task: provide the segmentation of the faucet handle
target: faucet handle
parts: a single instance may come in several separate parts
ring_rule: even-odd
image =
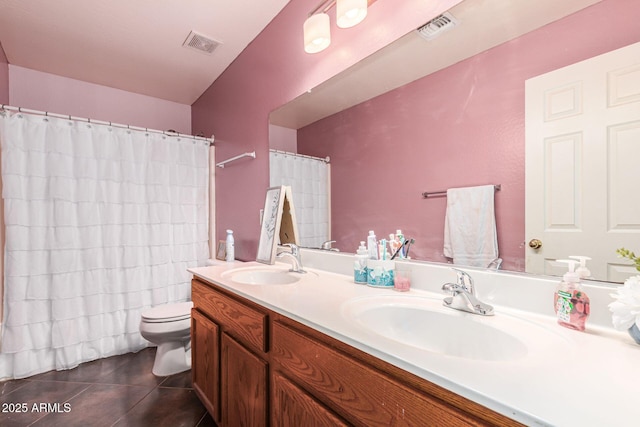
[[[299,253],[299,248],[296,244],[292,243],[284,243],[286,244],[282,244],[281,246],[290,248],[290,251],[292,255],[297,257]]]
[[[464,288],[468,293],[475,295],[475,291],[473,278],[469,274],[462,270],[455,268],[451,268],[456,272],[457,276],[457,284]]]
[[[454,296],[459,293],[467,290],[461,284],[457,283],[446,283],[442,286],[441,290],[449,293],[453,296]]]
[[[330,241],[326,241],[321,244],[321,249],[325,250],[329,250],[332,249],[332,243],[334,243],[337,241],[333,240],[328,240]]]

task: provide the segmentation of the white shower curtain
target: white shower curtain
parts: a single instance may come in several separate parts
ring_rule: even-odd
[[[0,142],[2,150],[2,174],[6,232],[4,316],[0,354],[0,378],[20,378],[53,369],[67,369],[89,360],[141,349],[148,344],[139,334],[140,312],[147,307],[190,299],[190,276],[186,268],[204,264],[208,256],[208,142],[187,138],[31,114],[11,114],[4,112],[0,117]]]
[[[329,191],[330,165],[323,159],[313,158],[274,150],[270,150],[270,186],[288,185],[292,187],[293,199],[297,221],[300,245],[304,247],[313,247],[317,248],[330,237],[330,212]]]

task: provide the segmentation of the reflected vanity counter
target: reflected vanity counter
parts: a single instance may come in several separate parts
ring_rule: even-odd
[[[558,279],[473,269],[464,269],[474,278],[478,299],[494,306],[495,316],[480,316],[450,309],[442,306],[442,284],[455,280],[455,274],[447,265],[427,263],[405,263],[412,268],[412,290],[403,293],[353,284],[353,255],[324,251],[302,250],[302,262],[308,274],[288,278],[290,264],[276,263],[273,267],[255,262],[188,269],[195,277],[291,319],[512,419],[527,425],[569,426],[638,425],[635,404],[636,388],[640,381],[640,348],[628,334],[616,331],[611,326],[611,316],[607,306],[614,291],[610,286],[591,282],[584,287],[591,299],[591,314],[585,332],[573,331],[557,325],[553,311],[553,295]]]

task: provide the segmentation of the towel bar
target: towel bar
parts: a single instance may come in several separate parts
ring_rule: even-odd
[[[220,168],[224,168],[226,164],[245,157],[250,157],[255,159],[256,157],[256,152],[255,151],[251,152],[247,152],[233,157],[226,160],[220,162],[215,165]]]
[[[446,196],[447,195],[447,191],[445,189],[444,191],[428,192],[423,192],[422,195],[423,198],[436,197]],[[495,184],[494,187],[495,191],[500,191],[501,189],[501,184]]]

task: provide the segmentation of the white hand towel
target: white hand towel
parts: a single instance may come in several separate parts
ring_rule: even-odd
[[[454,264],[481,267],[486,267],[498,257],[497,231],[495,219],[494,196],[495,189],[493,185],[456,188],[447,190],[447,205],[444,232],[444,255],[453,259]]]

